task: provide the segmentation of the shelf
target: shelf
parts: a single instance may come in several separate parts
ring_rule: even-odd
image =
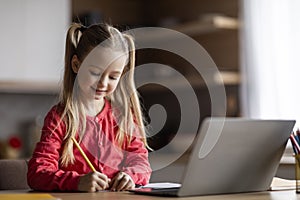
[[[16,93],[35,94],[54,94],[59,92],[59,85],[58,83],[50,82],[42,82],[24,81],[0,81],[0,93]]]
[[[191,85],[196,87],[197,88],[201,88],[206,86],[210,84],[210,85],[219,86],[223,85],[226,86],[230,86],[239,85],[241,80],[240,79],[240,74],[237,72],[225,71],[221,71],[219,76],[218,74],[214,74],[212,79],[211,79],[209,83],[207,83],[202,79],[197,78],[199,77],[189,77],[184,79],[188,80]],[[149,78],[149,80],[147,81],[143,80],[143,82],[150,83],[155,83],[160,84],[166,87],[168,86],[172,86],[173,88],[185,90],[187,86],[186,83],[188,83],[181,78],[183,77],[170,76],[169,77]],[[148,87],[149,90],[157,90],[157,88],[154,88]]]
[[[220,72],[221,78],[220,80],[220,77],[216,75],[215,74],[214,79],[218,84],[231,85],[239,85],[241,80],[240,74],[237,72],[226,71],[222,71]]]
[[[178,25],[171,27],[170,28],[188,35],[193,36],[193,35],[211,33],[218,30],[223,29],[233,30],[237,30],[239,26],[239,21],[235,18],[230,17],[222,15],[212,14],[208,14],[200,18],[199,20],[189,22],[184,24]]]
[[[35,82],[25,81],[21,82],[15,81],[0,81],[0,93],[14,93],[37,94],[57,94],[59,91],[59,84],[52,82]],[[222,85],[220,84],[229,85],[238,85],[240,82],[240,77],[238,72],[230,72],[225,71],[221,72],[220,71],[221,79],[218,75],[214,75],[213,77],[212,83],[216,85]],[[159,79],[149,81],[149,82],[156,83],[160,83],[167,86],[170,85],[179,89],[183,89],[186,87],[184,82],[180,78],[174,77],[163,77]],[[206,83],[202,80],[193,77],[189,77],[188,79],[192,85],[198,87],[203,87]]]
[[[239,26],[239,22],[238,19],[218,14],[208,14],[203,16],[197,20],[171,26],[163,27],[165,28],[180,32],[187,35],[192,36],[211,33],[222,30],[238,30]],[[158,30],[159,27],[152,27],[157,29],[151,30],[151,26],[149,29],[139,30],[139,34],[135,34],[135,31],[132,32],[138,42],[140,40],[144,42],[161,41],[166,41],[178,38],[177,37],[176,34],[170,36],[169,32],[162,30],[164,29]]]

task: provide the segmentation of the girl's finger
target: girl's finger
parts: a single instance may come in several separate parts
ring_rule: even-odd
[[[119,183],[117,190],[120,191],[134,188],[135,186],[135,185],[132,179],[128,174],[124,173],[122,173],[122,178]]]
[[[111,184],[111,188],[109,188],[113,191],[116,191],[120,180],[122,179],[121,173],[119,173],[112,179]]]
[[[128,183],[130,181],[128,177],[123,175],[119,182],[119,184],[117,186],[116,190],[118,191],[122,191]]]
[[[93,176],[93,180],[95,180],[97,185],[97,189],[96,187],[97,190],[102,190],[107,189],[109,185],[108,182],[109,179],[108,178],[106,175],[98,172],[96,172]]]
[[[107,182],[108,182],[109,178],[104,174],[99,172],[96,172],[95,175],[99,178]]]
[[[123,188],[119,189],[122,191],[123,190],[127,190],[135,188],[134,187],[134,183],[133,185],[132,181],[129,180],[127,183],[128,184],[125,184]]]
[[[96,182],[98,181],[93,181],[93,185],[91,189],[93,193],[94,192],[99,191],[101,190],[101,186],[98,186],[100,185]]]

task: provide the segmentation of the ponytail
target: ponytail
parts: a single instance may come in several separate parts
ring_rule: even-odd
[[[74,91],[76,90],[75,81],[77,74],[73,71],[72,66],[72,59],[76,52],[78,44],[82,35],[83,26],[79,24],[74,23],[70,27],[67,33],[66,41],[65,58],[65,65],[64,74],[63,85],[60,96],[60,101],[64,108],[61,118],[65,123],[66,127],[66,132],[63,151],[61,158],[62,165],[67,166],[68,163],[74,163],[75,159],[73,153],[73,145],[72,136],[74,139],[79,126],[80,119],[78,118],[79,114],[79,108],[75,105],[74,98]]]
[[[65,51],[65,66],[63,87],[61,88],[65,91],[61,91],[62,99],[62,103],[65,104],[70,96],[69,94],[71,94],[73,89],[73,86],[76,76],[72,69],[72,59],[73,57],[76,53],[76,49],[78,45],[80,38],[82,34],[80,30],[82,26],[79,24],[74,24],[76,23],[72,24],[67,33]]]

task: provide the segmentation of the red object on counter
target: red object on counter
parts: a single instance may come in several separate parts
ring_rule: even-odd
[[[21,148],[22,144],[22,142],[20,138],[15,136],[13,136],[9,138],[9,146],[13,148],[17,149]]]

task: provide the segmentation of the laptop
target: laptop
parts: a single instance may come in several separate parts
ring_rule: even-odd
[[[167,196],[176,196],[181,197],[186,196],[205,195],[263,191],[268,190],[275,175],[281,158],[285,149],[286,144],[293,129],[295,122],[294,120],[260,120],[240,118],[206,118],[202,123],[198,133],[189,158],[184,170],[180,187],[163,188],[147,187],[137,188],[130,191],[136,194]]]

